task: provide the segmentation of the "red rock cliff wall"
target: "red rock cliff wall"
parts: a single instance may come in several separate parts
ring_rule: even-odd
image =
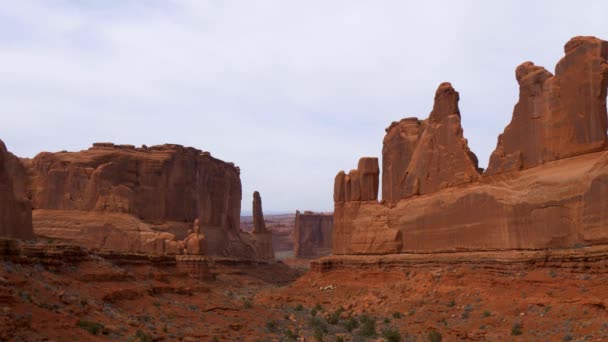
[[[177,145],[165,145],[139,149],[129,146],[116,146],[112,144],[97,144],[88,150],[79,152],[41,153],[32,160],[30,170],[30,186],[33,205],[35,209],[98,211],[130,213],[147,222],[179,221],[190,222],[199,217],[202,226],[216,226],[235,231],[239,230],[241,198],[241,186],[238,168],[231,164],[220,161],[201,151]]]
[[[483,177],[479,177],[475,158],[468,148],[460,124],[456,93],[443,84],[436,93],[434,110],[428,120],[406,119],[389,127],[384,141],[383,160],[383,204],[349,195],[349,177],[343,171],[337,175],[334,190],[335,201],[333,247],[333,254],[376,254],[561,248],[608,243],[608,152],[602,151],[606,146],[607,43],[594,38],[577,37],[566,44],[566,55],[557,66],[556,77],[528,62],[517,68],[517,75],[521,92],[511,123],[505,130],[491,159],[489,168]]]
[[[550,161],[570,156],[601,150],[606,147],[607,114],[606,101],[606,90],[608,82],[608,42],[592,37],[575,37],[564,46],[565,56],[558,62],[554,76],[542,67],[526,61],[516,69],[516,77],[520,87],[519,101],[515,106],[511,122],[499,137],[496,150],[492,153],[486,175],[525,169]]]
[[[297,210],[295,219],[294,242],[294,253],[296,257],[318,257],[331,254],[333,229],[333,215],[320,213],[307,212],[301,213]]]
[[[25,197],[24,180],[25,171],[21,166],[18,159],[7,150],[5,145],[0,139],[0,236],[23,239],[34,239],[32,224],[32,213],[30,201]]]

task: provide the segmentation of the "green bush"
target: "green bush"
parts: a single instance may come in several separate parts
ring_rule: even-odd
[[[294,341],[298,339],[299,335],[298,333],[293,331],[289,329],[288,328],[285,332],[285,335],[288,340],[292,340]]]
[[[361,326],[359,330],[359,335],[366,337],[372,337],[376,335],[376,324],[375,320],[368,318],[361,322]]]
[[[340,317],[344,311],[344,309],[342,308],[337,309],[337,310],[330,314],[327,320],[328,323],[334,325],[335,325],[339,322],[340,318]]]
[[[144,342],[152,342],[152,338],[141,330],[137,330],[134,336],[133,341]]]
[[[398,319],[402,318],[402,314],[399,312],[394,312],[392,315],[392,316],[394,319]]]
[[[522,324],[520,323],[516,323],[512,325],[511,335],[514,336],[518,336],[523,334],[522,328],[523,328]]]
[[[296,311],[302,311],[303,309],[303,305],[301,304],[299,304],[295,306],[294,309]]]
[[[435,330],[431,330],[433,331],[430,331],[427,337],[429,342],[440,342],[442,341],[442,337],[441,333]]]
[[[345,329],[349,332],[351,332],[355,329],[359,327],[359,323],[355,318],[351,317],[344,323],[344,325]]]
[[[384,330],[382,333],[382,337],[388,342],[401,342],[402,338],[399,332],[395,329],[389,329],[391,328]]]
[[[244,307],[245,309],[249,309],[253,307],[251,306],[253,306],[251,301],[249,300],[244,300]]]
[[[278,322],[274,320],[268,320],[266,323],[266,328],[271,332],[275,332],[278,326]]]
[[[102,332],[103,328],[104,328],[103,324],[99,323],[96,323],[84,320],[80,320],[77,322],[77,326],[87,331],[91,334],[93,335],[97,335]]]
[[[484,311],[483,313],[483,317],[490,317],[491,315],[490,311]]]
[[[456,301],[452,300],[446,305],[449,307],[454,307],[456,303],[454,302]]]

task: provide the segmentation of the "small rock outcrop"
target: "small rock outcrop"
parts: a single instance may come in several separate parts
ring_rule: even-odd
[[[255,191],[253,195],[253,203],[252,207],[253,211],[253,218],[254,228],[252,233],[255,243],[257,257],[261,259],[274,259],[274,251],[272,241],[272,232],[266,228],[266,226],[262,209],[262,202],[261,197],[258,191]]]
[[[200,230],[200,222],[197,218],[194,222],[192,231],[186,238],[183,242],[185,249],[183,254],[190,255],[207,255],[207,242],[204,235]]]
[[[333,213],[316,213],[309,211],[302,213],[296,210],[294,233],[294,256],[302,258],[315,258],[330,255],[332,247],[333,221]]]
[[[575,37],[564,46],[565,55],[557,64],[554,76],[542,67],[526,62],[517,67],[515,75],[519,86],[519,100],[514,109],[512,120],[499,137],[496,149],[491,156],[486,175],[490,175],[526,169],[551,161],[576,155],[602,150],[607,146],[606,134],[607,124],[606,94],[608,83],[608,42],[592,37]]]
[[[352,170],[346,175],[343,170],[339,172],[335,179],[334,190],[334,199],[338,202],[376,201],[378,196],[379,182],[379,173],[378,158],[365,157],[360,159],[356,170]]]
[[[18,159],[7,150],[5,144],[0,139],[0,237],[5,237],[21,239],[33,239],[34,235],[32,225],[32,211],[30,202],[25,196],[25,192],[23,186],[23,180],[25,176],[25,171],[21,166]]]

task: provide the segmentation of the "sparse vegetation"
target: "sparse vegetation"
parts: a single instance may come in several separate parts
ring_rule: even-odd
[[[359,335],[366,337],[372,337],[376,335],[376,321],[368,316],[363,314],[360,318],[361,326],[359,330]]]
[[[251,301],[247,299],[246,298],[243,302],[243,305],[245,309],[251,309],[252,307],[253,306]]]
[[[483,316],[484,318],[486,317],[490,317],[491,315],[490,311],[487,311],[487,310],[483,312]]]
[[[130,340],[136,342],[134,341],[141,342],[152,342],[152,337],[141,330],[137,330],[135,334]]]
[[[349,332],[351,332],[355,329],[359,327],[359,323],[354,317],[350,317],[345,323],[344,325],[345,329]]]
[[[328,323],[334,325],[335,325],[339,322],[340,318],[340,317],[344,311],[344,309],[342,308],[338,308],[337,310],[330,314],[330,315],[327,320]]]
[[[555,269],[551,269],[549,273],[549,276],[553,278],[555,278],[557,275],[557,271]]]
[[[80,320],[76,323],[78,327],[87,331],[91,334],[93,335],[97,335],[101,333],[104,327],[103,324],[99,323],[92,322],[85,320]]]
[[[398,319],[402,318],[402,314],[399,312],[394,312],[392,315],[392,316],[394,319]]]
[[[278,326],[278,322],[274,320],[268,320],[266,323],[266,327],[268,331],[273,332],[275,332],[276,331]]]
[[[446,305],[449,307],[454,307],[456,303],[454,302],[456,301],[452,300]]]
[[[427,338],[429,342],[441,342],[442,340],[442,334],[439,332],[435,330],[433,330],[428,333]]]
[[[518,336],[523,334],[522,328],[523,328],[522,324],[520,323],[514,323],[512,327],[511,334],[513,336]]]
[[[398,330],[389,328],[389,329],[384,330],[382,333],[382,337],[388,342],[398,342],[402,341],[402,338]]]
[[[288,340],[292,340],[294,341],[298,339],[299,335],[298,333],[291,330],[292,329],[288,329],[285,331],[285,335]]]
[[[299,304],[295,306],[294,309],[296,311],[302,311],[303,309],[303,305],[301,304]]]

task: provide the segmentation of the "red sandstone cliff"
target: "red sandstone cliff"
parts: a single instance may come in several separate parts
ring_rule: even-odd
[[[24,180],[25,172],[18,160],[15,156],[8,152],[4,143],[0,139],[0,236],[23,239],[30,239],[34,238],[32,227],[32,213],[30,201],[25,196]]]
[[[357,176],[361,171],[337,174],[334,188],[335,201],[333,254],[372,254],[558,248],[608,243],[608,202],[604,200],[608,193],[608,152],[603,151],[606,146],[606,92],[608,85],[608,43],[592,37],[576,37],[565,45],[566,56],[558,63],[555,76],[528,62],[517,68],[516,76],[520,84],[520,99],[515,108],[512,121],[501,136],[486,173],[480,178],[476,157],[468,148],[460,124],[460,113],[457,106],[458,94],[446,83],[439,86],[433,110],[428,120],[406,119],[391,125],[384,140],[383,157],[383,204],[378,203],[376,199],[350,195],[360,187]]]
[[[296,210],[294,236],[294,253],[296,257],[303,257],[308,258],[325,256],[331,254],[332,245],[333,223],[333,214],[319,213],[315,213],[308,211],[302,213]]]
[[[251,237],[240,231],[241,185],[238,167],[214,158],[207,152],[178,145],[167,145],[136,148],[129,145],[116,145],[109,143],[98,143],[88,150],[77,152],[41,153],[28,163],[28,184],[34,208],[34,227],[36,234],[48,238],[66,240],[87,246],[97,248],[161,254],[168,253],[179,253],[182,248],[176,241],[187,237],[193,221],[199,220],[201,232],[207,240],[206,254],[239,257],[255,257],[255,250]]]

